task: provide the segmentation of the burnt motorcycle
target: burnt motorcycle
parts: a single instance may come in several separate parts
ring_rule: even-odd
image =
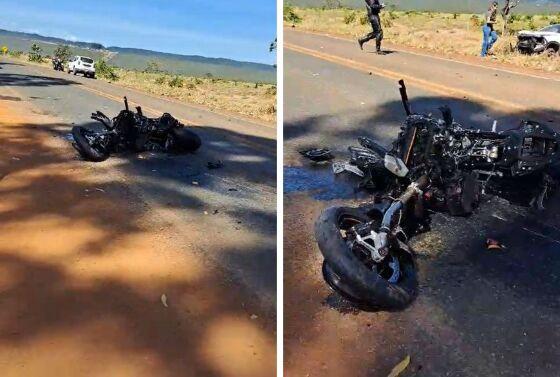
[[[125,108],[115,118],[111,119],[101,112],[92,113],[91,118],[101,123],[102,129],[91,129],[80,126],[73,127],[72,132],[74,146],[83,158],[90,161],[99,162],[106,160],[111,153],[129,150],[140,152],[148,150],[152,151],[175,152],[195,152],[201,145],[201,138],[168,113],[164,113],[160,118],[149,118],[143,115],[141,107],[136,107],[136,112],[129,110],[128,99],[124,97]]]
[[[359,138],[360,147],[349,147],[351,157],[349,162],[334,162],[333,167],[335,173],[348,172],[360,178],[360,186],[374,193],[372,202],[357,208],[337,207],[326,209],[315,223],[315,238],[324,257],[323,276],[330,287],[355,305],[367,310],[380,310],[403,309],[413,301],[417,293],[417,278],[414,255],[407,242],[413,236],[427,228],[428,211],[444,211],[453,216],[468,216],[475,210],[483,194],[497,195],[516,202],[541,208],[545,199],[556,184],[550,173],[552,165],[558,162],[560,135],[545,125],[532,121],[523,121],[518,127],[502,132],[467,129],[454,121],[451,111],[448,107],[441,108],[442,118],[412,113],[404,82],[400,80],[400,90],[407,117],[397,138],[388,150],[368,137]]]

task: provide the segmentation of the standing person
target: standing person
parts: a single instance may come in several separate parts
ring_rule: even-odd
[[[486,17],[486,22],[483,28],[483,37],[481,57],[486,57],[494,44],[497,40],[498,36],[494,28],[496,22],[498,9],[498,1],[493,1],[488,10]]]
[[[368,17],[372,27],[372,32],[360,39],[358,41],[360,47],[363,51],[363,44],[373,39],[377,40],[376,41],[376,49],[377,53],[381,53],[381,42],[383,38],[383,32],[381,24],[380,15],[381,10],[386,6],[378,0],[365,0],[368,14]]]

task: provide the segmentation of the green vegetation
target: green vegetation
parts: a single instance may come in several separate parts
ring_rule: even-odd
[[[37,44],[33,44],[30,48],[30,50],[28,54],[28,60],[31,62],[42,63],[43,61],[43,54],[42,56],[43,51],[41,47],[40,48]]]
[[[299,24],[302,20],[302,18],[295,12],[294,8],[289,5],[285,5],[284,7],[284,11],[283,16],[284,21],[294,24]]]
[[[115,67],[110,66],[105,60],[101,59],[101,60],[96,61],[95,66],[96,71],[96,75],[99,77],[104,78],[110,81],[116,81],[120,78],[119,77],[115,71]]]
[[[182,88],[184,83],[184,81],[181,77],[177,76],[174,77],[174,78],[169,81],[169,86],[173,88]]]
[[[149,61],[146,66],[146,67],[143,72],[148,73],[158,73],[163,71],[157,61]]]
[[[58,58],[64,63],[68,62],[68,61],[72,55],[70,49],[70,47],[66,45],[59,45],[54,51],[53,56]]]

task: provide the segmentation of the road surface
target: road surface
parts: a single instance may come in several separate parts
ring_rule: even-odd
[[[73,375],[188,376],[258,376],[275,375],[276,227],[276,131],[273,125],[260,124],[159,98],[104,82],[2,59],[0,63],[0,151],[0,266],[3,276],[0,282],[0,300],[5,309],[0,319],[0,371],[9,376]],[[122,97],[126,95],[133,106],[139,104],[150,117],[167,111],[193,127],[204,142],[198,153],[179,156],[151,153],[116,155],[99,164],[82,161],[70,144],[70,131],[73,125],[91,125],[90,114],[98,109],[113,117],[123,108]],[[223,160],[224,168],[210,171],[207,162]]]
[[[413,111],[437,113],[440,106],[449,104],[458,122],[486,130],[498,119],[498,130],[510,128],[529,116],[560,129],[559,81],[548,76],[524,75],[504,69],[484,67],[484,63],[469,64],[395,50],[382,56],[360,51],[355,42],[289,30],[285,32],[284,125],[284,170],[285,370],[287,376],[387,376],[394,365],[410,354],[412,362],[403,376],[555,376],[560,367],[560,241],[557,200],[550,201],[547,213],[537,215],[499,199],[489,199],[472,218],[465,219],[434,215],[431,232],[414,241],[418,256],[420,293],[413,305],[404,311],[371,313],[356,311],[328,288],[321,278],[322,259],[313,237],[313,223],[323,209],[331,205],[362,203],[368,196],[355,193],[351,182],[334,178],[329,167],[314,167],[297,152],[308,147],[331,147],[337,159],[346,159],[348,146],[357,144],[357,136],[370,135],[387,146],[396,136],[404,114],[398,91],[398,78],[406,79]],[[509,248],[494,254],[483,247],[487,236],[501,240]]]

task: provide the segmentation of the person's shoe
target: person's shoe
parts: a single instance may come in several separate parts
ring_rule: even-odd
[[[360,49],[363,50],[363,47],[364,41],[360,39],[359,38],[358,42]]]
[[[377,49],[376,52],[376,54],[380,55],[384,55],[384,53],[381,49]]]

